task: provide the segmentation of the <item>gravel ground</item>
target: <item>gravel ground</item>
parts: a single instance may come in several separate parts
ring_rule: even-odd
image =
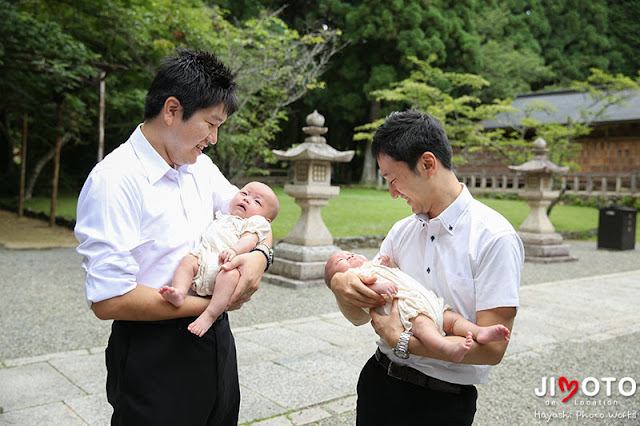
[[[5,248],[0,248],[0,314],[0,360],[102,346],[106,345],[110,328],[110,321],[101,321],[94,317],[84,301],[83,272],[80,267],[81,259],[72,248],[10,250]],[[232,326],[237,327],[278,321],[337,311],[334,298],[328,289],[321,287],[293,290],[264,283],[248,304],[241,309],[230,314]],[[571,241],[571,254],[579,258],[577,262],[546,264],[525,263],[522,286],[544,282],[640,269],[640,245],[634,250],[619,251],[597,250],[595,242]],[[370,259],[376,250],[362,250]]]

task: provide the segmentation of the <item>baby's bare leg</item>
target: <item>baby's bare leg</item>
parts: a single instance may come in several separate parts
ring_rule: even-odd
[[[201,337],[206,333],[217,318],[225,309],[239,281],[240,275],[237,269],[229,271],[220,270],[216,278],[211,299],[205,311],[193,322],[188,327],[189,331]]]
[[[185,298],[191,286],[192,281],[198,269],[198,261],[196,257],[192,255],[186,255],[181,261],[177,268],[173,278],[171,287],[167,286],[163,286],[159,291],[163,298],[177,307],[182,306]]]
[[[398,289],[397,285],[390,282],[386,282],[379,280],[368,286],[377,293],[383,296],[387,295],[390,299],[397,293]]]
[[[415,337],[419,339],[423,345],[432,350],[436,353],[442,356],[443,359],[453,362],[460,362],[471,348],[473,344],[473,339],[470,332],[465,337],[451,336],[443,336],[438,329],[433,321],[425,315],[421,314],[411,320],[413,324],[412,331]]]
[[[495,341],[509,341],[510,332],[508,328],[501,324],[490,326],[479,326],[467,320],[461,315],[447,309],[444,313],[444,320],[443,327],[445,332],[449,335],[462,336],[466,336],[470,331],[474,340],[479,343],[487,343]]]

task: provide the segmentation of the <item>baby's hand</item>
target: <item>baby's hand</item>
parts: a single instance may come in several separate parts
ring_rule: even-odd
[[[224,249],[220,252],[219,257],[219,262],[220,264],[224,264],[231,261],[236,255],[237,254],[234,249],[230,248],[228,249]]]
[[[379,255],[380,263],[381,265],[393,268],[397,268],[397,265],[392,261],[390,256],[387,254],[381,254]]]
[[[398,290],[398,286],[390,282],[385,282],[380,280],[376,280],[378,281],[368,286],[372,289],[377,293],[383,296],[383,297],[392,298],[397,294]]]

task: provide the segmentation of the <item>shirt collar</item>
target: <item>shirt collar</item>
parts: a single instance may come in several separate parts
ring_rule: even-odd
[[[144,135],[141,129],[142,123],[136,129],[131,136],[130,139],[133,149],[142,166],[146,173],[149,182],[153,185],[168,173],[170,178],[172,175],[177,176],[177,172],[171,167],[167,163],[153,147]],[[180,172],[189,171],[189,167],[183,167],[180,168]]]
[[[465,184],[461,182],[462,190],[458,196],[442,213],[432,220],[438,219],[441,222],[443,227],[452,235],[456,227],[456,225],[464,212],[466,211],[469,204],[473,198]],[[419,220],[429,222],[430,219],[427,213],[421,213],[414,216]]]

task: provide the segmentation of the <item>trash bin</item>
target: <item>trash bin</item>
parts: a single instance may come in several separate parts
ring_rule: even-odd
[[[602,248],[624,250],[635,249],[636,223],[636,217],[637,211],[633,208],[621,206],[621,207],[613,206],[615,207],[600,208],[599,217],[598,238],[597,247]]]

